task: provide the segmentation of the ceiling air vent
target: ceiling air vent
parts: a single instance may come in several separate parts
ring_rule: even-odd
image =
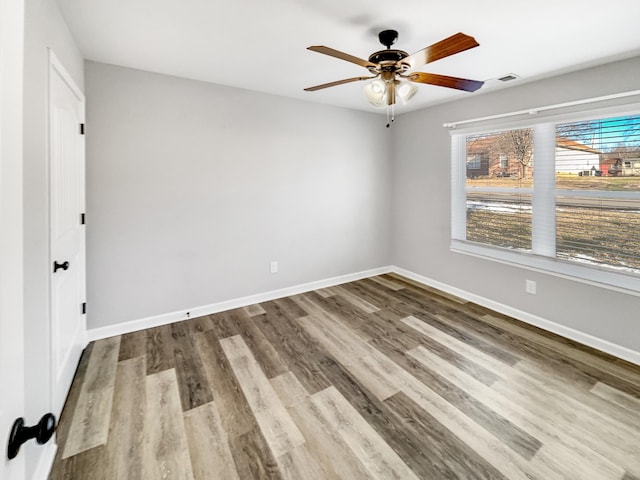
[[[508,74],[498,78],[499,81],[506,82],[514,80],[518,78],[519,77],[515,74],[511,73],[509,74]]]

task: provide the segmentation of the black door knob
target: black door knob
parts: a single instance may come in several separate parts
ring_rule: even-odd
[[[59,263],[56,261],[54,261],[54,266],[53,270],[54,274],[58,269],[66,270],[68,269],[70,264],[69,263],[68,261],[64,261],[63,263]]]
[[[14,423],[10,435],[7,450],[8,459],[12,459],[16,457],[20,449],[21,445],[30,439],[35,438],[38,444],[45,444],[52,436],[55,430],[56,424],[56,418],[52,413],[46,413],[35,426],[25,427],[23,418],[18,418]]]

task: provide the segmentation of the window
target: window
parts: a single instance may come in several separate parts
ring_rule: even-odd
[[[507,130],[458,133],[452,134],[453,175],[452,248],[457,251],[490,257],[495,259],[640,292],[640,114],[598,117],[569,122],[546,121],[528,127]],[[473,173],[460,167],[465,158],[478,157],[485,159],[486,167]],[[510,161],[513,171],[505,173]]]
[[[469,169],[476,170],[481,168],[481,157],[479,156],[475,155],[470,157],[467,163],[467,168]]]

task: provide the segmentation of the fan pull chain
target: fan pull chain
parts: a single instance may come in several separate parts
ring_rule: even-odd
[[[391,105],[387,105],[387,123],[386,128],[390,128],[391,123],[393,123],[395,119],[395,105],[393,104]]]

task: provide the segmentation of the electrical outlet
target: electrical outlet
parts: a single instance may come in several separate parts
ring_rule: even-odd
[[[278,262],[276,261],[271,261],[270,264],[270,273],[278,273]]]
[[[526,291],[527,293],[535,295],[536,293],[536,289],[537,285],[535,281],[530,280],[526,280]]]

